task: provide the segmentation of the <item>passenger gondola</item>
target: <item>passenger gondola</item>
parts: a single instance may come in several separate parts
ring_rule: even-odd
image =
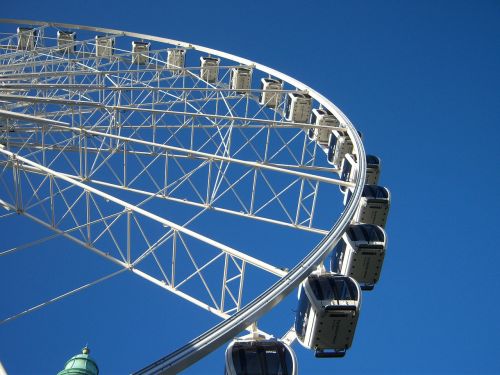
[[[358,207],[353,218],[353,222],[372,224],[380,226],[384,228],[386,223],[390,204],[390,193],[387,188],[377,185],[365,185],[363,189],[362,197]],[[347,188],[344,198],[344,204],[347,204],[352,194],[352,188]]]
[[[279,106],[282,100],[282,96],[283,96],[281,92],[273,91],[272,90],[283,90],[283,83],[281,80],[269,78],[261,78],[261,91],[259,99],[259,104],[268,106],[269,107],[274,108]]]
[[[342,161],[347,153],[351,153],[353,149],[352,141],[349,137],[346,131],[333,130],[330,134],[328,144],[328,148],[327,159],[329,163],[337,167],[341,166]]]
[[[316,140],[317,142],[326,146],[328,143],[331,129],[329,128],[340,127],[340,123],[338,119],[333,115],[326,110],[321,108],[312,110],[311,119],[310,123],[316,125],[325,127],[321,128],[310,128],[308,135],[311,140]]]
[[[296,356],[291,347],[279,340],[273,339],[247,339],[243,338],[232,341],[229,345],[226,351],[225,375],[294,375],[298,374]]]
[[[132,63],[135,64],[140,65],[144,65],[148,63],[149,61],[149,57],[150,43],[148,42],[136,41],[132,41]]]
[[[186,50],[182,48],[171,48],[167,50],[167,67],[173,70],[171,70],[172,74],[182,74],[184,70],[183,69],[185,65],[185,58]],[[174,69],[176,68],[182,68],[180,69]]]
[[[114,42],[115,42],[114,38],[106,36],[95,36],[95,53],[97,57],[108,57],[108,58],[112,56],[114,52]]]
[[[342,160],[340,176],[343,181],[354,182],[357,174],[357,156],[354,154],[346,154],[343,160]],[[380,174],[381,166],[380,158],[376,156],[372,155],[366,155],[366,185],[376,185],[378,182]],[[342,186],[338,186],[342,192],[345,192],[346,187]]]
[[[310,119],[312,107],[312,97],[306,93],[292,92],[287,94],[287,99],[285,113],[285,117],[287,121],[295,122],[300,123],[307,123]]]
[[[220,58],[216,58],[208,56],[200,56],[200,77],[204,80],[209,83],[215,83],[218,81]]]
[[[18,27],[17,30],[17,35],[18,41],[17,48],[20,50],[33,50],[36,44],[37,32],[38,31],[33,28],[27,27]]]
[[[252,72],[251,68],[241,67],[231,68],[230,77],[230,88],[238,93],[243,94],[247,93],[251,86]]]
[[[64,53],[74,53],[75,51],[75,45],[74,45],[76,37],[76,33],[71,31],[67,31],[59,30],[57,32],[57,43],[59,51],[59,52]]]
[[[358,283],[351,277],[329,273],[314,273],[301,283],[298,294],[298,307],[295,320],[295,330],[298,341],[305,347],[314,350],[317,357],[343,357],[346,351],[352,344],[361,304],[361,292]]]
[[[369,224],[352,224],[342,237],[332,252],[330,267],[331,272],[353,277],[359,283],[362,290],[372,290],[379,279],[382,266],[385,254],[386,242],[386,236],[385,231],[381,227]]]

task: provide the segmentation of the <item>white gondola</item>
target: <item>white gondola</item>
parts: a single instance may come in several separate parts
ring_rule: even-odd
[[[298,374],[296,356],[291,347],[279,340],[273,339],[243,339],[233,340],[229,345],[226,351],[226,356],[225,375],[247,375],[251,374],[282,375],[294,375]]]
[[[346,351],[352,344],[361,304],[361,291],[357,282],[351,277],[329,273],[313,273],[300,284],[298,298],[298,306],[295,321],[295,332],[298,340],[305,348],[314,349],[317,357],[343,357]]]
[[[17,30],[17,35],[18,41],[17,48],[21,50],[33,50],[36,44],[37,31],[33,28],[25,27],[18,27]]]
[[[353,154],[346,154],[341,164],[340,173],[340,178],[344,181],[350,182],[354,182],[356,178],[357,174],[357,156]],[[379,179],[381,168],[381,163],[380,159],[376,156],[372,155],[366,155],[366,185],[376,185]],[[342,192],[346,192],[346,187],[342,186],[338,186]]]
[[[325,126],[325,128],[310,128],[308,134],[309,138],[316,141],[321,144],[326,145],[328,144],[331,131],[331,129],[329,128],[340,127],[340,123],[338,119],[333,115],[324,109],[313,109],[312,111],[310,123],[316,125],[321,126]]]
[[[339,168],[346,154],[351,153],[353,149],[353,145],[352,141],[348,135],[346,131],[333,130],[330,134],[330,137],[328,143],[328,148],[327,159],[329,163]]]
[[[148,63],[149,59],[150,43],[148,42],[136,41],[132,41],[132,62],[133,64],[144,65]]]
[[[209,83],[215,83],[218,81],[220,58],[216,58],[207,56],[201,56],[200,59],[200,78],[204,80]]]
[[[76,33],[71,31],[67,31],[59,30],[57,32],[57,43],[59,51],[63,53],[75,53],[75,45],[74,45],[76,38]]]
[[[293,122],[304,123],[308,123],[310,119],[312,107],[312,99],[310,95],[303,93],[293,92],[287,94],[287,100],[285,112],[285,116],[286,120]]]
[[[185,58],[186,50],[181,48],[172,48],[167,50],[167,67],[173,70],[171,70],[172,74],[181,74],[184,72],[185,62]],[[182,68],[180,69],[174,69],[176,68]]]
[[[112,56],[114,52],[114,45],[115,41],[113,37],[105,36],[95,36],[95,52],[96,56],[101,58],[106,57],[108,58]]]
[[[234,90],[238,93],[246,93],[246,90],[250,89],[252,76],[252,71],[250,68],[242,67],[231,68],[230,77],[230,89]]]
[[[353,218],[353,222],[372,224],[380,226],[384,228],[386,224],[388,213],[390,206],[390,193],[388,189],[384,187],[376,185],[365,185],[363,189],[362,198]],[[348,188],[344,197],[344,204],[347,204],[352,194],[351,188]]]
[[[342,237],[334,249],[332,253],[330,268],[332,272],[352,277],[359,283],[362,290],[372,290],[379,279],[382,266],[385,254],[386,244],[386,235],[384,229],[378,226],[369,224],[352,224]]]
[[[269,78],[261,78],[261,91],[259,99],[259,104],[269,106],[267,107],[275,108],[279,106],[282,100],[283,96],[281,92],[271,91],[270,90],[283,90],[283,83],[281,80]]]

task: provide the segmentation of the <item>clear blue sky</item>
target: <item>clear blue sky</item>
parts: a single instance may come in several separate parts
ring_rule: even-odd
[[[500,373],[498,334],[500,330],[498,294],[500,274],[500,255],[495,238],[499,210],[500,60],[500,1],[355,1],[284,2],[190,1],[183,2],[119,1],[6,1],[2,6],[2,17],[33,19],[100,26],[174,38],[222,50],[263,63],[306,83],[336,103],[364,134],[367,152],[379,155],[383,162],[382,183],[391,189],[393,201],[387,227],[389,245],[381,282],[363,301],[363,309],[353,346],[342,360],[319,360],[295,343],[302,374],[363,373]],[[11,374],[54,374],[88,342],[103,374],[123,374],[137,369],[175,348],[178,339],[188,340],[218,321],[208,314],[136,278],[124,275],[14,322],[0,326],[0,359]],[[17,311],[28,301],[38,302],[44,286],[56,286],[67,277],[100,271],[101,263],[66,241],[58,240],[0,261],[0,318]],[[19,243],[27,231],[35,237],[44,233],[23,220],[2,222],[0,232],[3,244]],[[223,350],[219,350],[185,373],[223,373]],[[283,326],[282,319],[293,319],[289,310],[285,318],[276,313],[265,321],[268,326]],[[52,271],[50,257],[59,259],[57,271]],[[62,284],[61,291],[78,286]]]

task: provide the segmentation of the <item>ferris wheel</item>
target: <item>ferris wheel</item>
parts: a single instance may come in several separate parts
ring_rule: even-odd
[[[177,373],[231,340],[226,355],[226,373],[244,373],[245,367],[257,363],[261,373],[296,373],[297,361],[290,344],[296,340],[320,357],[341,357],[351,345],[364,291],[372,290],[380,275],[386,247],[385,227],[390,201],[390,191],[379,185],[380,159],[365,154],[360,134],[342,112],[325,97],[295,79],[261,64],[217,50],[165,38],[95,27],[22,20],[1,20],[0,59],[0,206],[5,209],[0,218],[21,216],[51,231],[50,235],[0,252],[0,258],[61,236],[119,267],[114,272],[0,320],[0,325],[123,273],[131,273],[222,319],[220,323],[170,354],[145,367],[137,373]],[[261,331],[257,321],[298,288],[298,313],[287,332]],[[292,250],[283,261],[283,249],[271,234],[283,228],[298,235],[315,235],[315,247]],[[268,249],[256,248],[247,240],[244,247],[227,232],[238,225],[249,239],[262,235],[259,228],[267,227],[266,236],[271,232]],[[335,322],[335,333],[319,327]],[[270,370],[271,362],[283,370]]]

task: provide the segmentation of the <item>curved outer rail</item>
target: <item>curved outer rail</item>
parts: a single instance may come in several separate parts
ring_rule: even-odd
[[[60,23],[10,19],[0,19],[0,23],[46,26],[91,31],[142,39],[175,45],[204,52],[238,62],[245,65],[251,65],[260,70],[276,77],[306,92],[332,113],[345,124],[358,156],[358,171],[356,184],[351,198],[340,217],[330,231],[316,247],[286,275],[241,310],[180,348],[137,372],[134,374],[176,374],[205,356],[234,337],[257,320],[276,305],[299,285],[301,281],[311,273],[326,257],[338,241],[351,221],[357,207],[360,201],[366,176],[366,157],[362,142],[353,125],[344,113],[325,97],[301,82],[280,72],[261,64],[224,52],[171,39],[111,29]]]

